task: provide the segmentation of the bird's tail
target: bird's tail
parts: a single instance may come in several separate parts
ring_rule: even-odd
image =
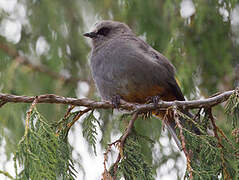
[[[165,116],[166,112],[160,112],[159,114],[153,113],[153,114],[162,119],[165,119],[164,122],[167,127],[167,128],[171,135],[174,139],[179,149],[182,150],[182,147],[181,142],[178,137],[176,133],[177,126],[172,114],[166,115]],[[181,125],[185,127],[185,126],[187,122],[190,123],[184,117],[180,116],[179,119]],[[186,110],[180,111],[189,117],[189,118],[193,118],[194,116],[193,114]],[[200,133],[199,129],[194,125],[192,125],[192,129],[194,132],[195,133],[199,135]]]

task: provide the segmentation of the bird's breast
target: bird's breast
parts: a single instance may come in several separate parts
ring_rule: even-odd
[[[122,45],[118,44],[119,45],[112,43],[101,47],[101,48],[97,50],[97,52],[92,51],[91,62],[90,62],[93,78],[97,86],[97,88],[100,94],[104,99],[109,100],[114,96],[117,95],[123,96],[128,93],[128,88],[130,83],[128,78],[126,77],[127,71],[125,68],[124,62],[121,62],[128,57],[123,57],[121,53]]]

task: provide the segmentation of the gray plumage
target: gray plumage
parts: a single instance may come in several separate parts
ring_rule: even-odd
[[[111,31],[105,36],[97,34],[97,37],[92,39],[93,45],[91,56],[91,70],[98,89],[103,99],[107,100],[111,100],[112,96],[121,94],[122,96],[127,95],[128,91],[140,91],[145,92],[151,86],[161,86],[165,88],[165,91],[175,91],[172,86],[178,86],[174,78],[174,67],[165,57],[139,38],[130,30],[128,26],[120,22],[108,21],[103,21],[95,25],[97,26],[93,32],[96,33],[103,28],[107,28]],[[184,98],[180,90],[177,90],[177,98],[184,101]]]
[[[141,103],[146,103],[147,99],[153,96],[159,96],[164,100],[185,100],[183,95],[174,77],[174,66],[161,54],[135,35],[129,27],[123,23],[112,21],[103,21],[95,25],[95,29],[90,33],[83,34],[86,36],[92,38],[92,45],[91,60],[90,62],[92,74],[98,90],[103,99],[111,101],[114,96],[118,96],[127,101]],[[166,125],[168,125],[170,131],[179,146],[180,143],[175,133],[175,122],[173,121]]]

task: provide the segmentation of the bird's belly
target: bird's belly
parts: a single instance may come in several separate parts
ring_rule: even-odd
[[[97,86],[101,96],[104,100],[112,100],[112,97],[116,96],[116,95],[121,97],[124,100],[128,102],[137,103],[146,103],[149,99],[151,97],[155,96],[159,96],[163,100],[174,100],[175,98],[173,95],[172,98],[165,88],[159,85],[152,82],[147,82],[147,85],[143,80],[142,82],[138,81],[132,81],[128,79],[123,76],[121,78],[118,74],[118,77],[114,77],[111,73],[107,73],[103,75],[98,75],[95,79]],[[138,77],[134,77],[135,80]]]

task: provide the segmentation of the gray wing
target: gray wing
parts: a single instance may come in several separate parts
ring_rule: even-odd
[[[167,58],[157,51],[150,46],[145,42],[139,38],[134,38],[134,41],[138,42],[136,43],[139,49],[141,49],[145,53],[162,66],[164,66],[166,70],[167,68],[168,74],[168,85],[169,85],[172,92],[175,96],[177,100],[179,100],[184,101],[185,99],[179,86],[176,80],[175,79],[175,68],[170,62]]]

